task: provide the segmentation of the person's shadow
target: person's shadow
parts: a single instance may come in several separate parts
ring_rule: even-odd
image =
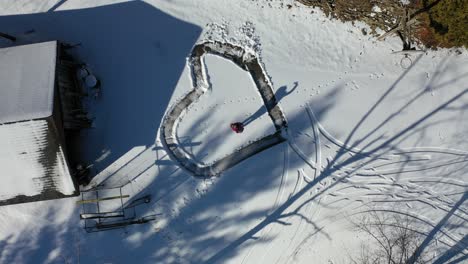
[[[288,92],[287,90],[287,86],[282,86],[276,91],[275,96],[276,100],[278,103],[285,97],[293,92],[298,86],[298,82],[296,81],[293,86]],[[261,116],[266,113],[267,109],[263,104],[259,109],[245,120],[241,123],[245,126],[246,126]]]

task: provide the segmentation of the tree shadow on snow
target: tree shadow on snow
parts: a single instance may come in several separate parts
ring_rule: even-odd
[[[79,259],[80,251],[85,243],[81,237],[83,232],[82,228],[78,224],[78,216],[75,212],[70,216],[65,217],[60,211],[60,205],[53,205],[49,204],[44,211],[40,211],[35,215],[36,219],[23,230],[15,230],[17,235],[11,235],[4,239],[0,245],[0,263],[79,263]]]
[[[345,167],[349,168],[346,174],[352,175],[382,157],[400,149],[400,145],[408,138],[415,135],[422,134],[432,126],[426,126],[432,117],[441,112],[452,109],[452,106],[460,102],[466,106],[468,87],[438,105],[433,106],[432,109],[418,117],[413,121],[403,126],[397,133],[388,137],[384,137],[381,135],[376,135],[384,125],[392,121],[392,119],[405,110],[416,101],[424,94],[428,92],[428,87],[440,89],[442,87],[466,77],[465,75],[459,76],[450,81],[435,85],[432,79],[427,86],[421,88],[421,92],[408,100],[401,108],[390,114],[379,124],[375,128],[365,132],[363,137],[356,139],[357,132],[366,121],[385,100],[388,95],[401,87],[400,82],[418,61],[419,59],[403,73],[371,107],[360,119],[354,126],[346,137],[341,147],[316,178],[294,194],[284,203],[275,210],[267,215],[262,221],[213,256],[207,259],[205,263],[220,263],[235,256],[245,242],[252,240],[254,241],[257,234],[268,226],[283,221],[294,215],[301,217],[300,212],[307,204],[319,198],[324,191],[317,193],[299,204],[293,207],[293,204],[297,203],[300,198],[311,191],[323,180],[333,175]],[[351,157],[345,156],[351,149],[359,147],[360,151]],[[430,241],[435,233],[441,228],[437,226],[429,235],[426,240]],[[336,186],[341,181],[336,181],[324,189],[329,190]],[[468,111],[468,107],[461,107],[457,110],[461,112]],[[445,223],[444,219],[451,216],[450,212],[438,225],[442,225]],[[451,213],[458,208],[459,202],[453,206]],[[423,251],[427,243],[425,240],[421,246]],[[319,115],[317,121],[321,120]]]

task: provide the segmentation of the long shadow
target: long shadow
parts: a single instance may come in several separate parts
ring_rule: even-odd
[[[435,83],[440,77],[442,73],[448,69],[447,65],[448,57],[447,57],[438,65],[438,69],[435,73],[431,78],[426,88],[422,90],[414,96],[407,100],[407,102],[402,106],[389,115],[373,129],[369,132],[365,134],[362,138],[356,140],[353,145],[356,146],[363,142],[369,138],[378,131],[383,128],[385,124],[387,124],[408,108],[426,94],[430,91],[438,90],[444,87],[467,77],[467,74],[463,74],[451,80],[442,83],[436,84]],[[361,148],[363,152],[368,148],[378,141],[378,138],[372,141],[371,141],[365,145]],[[448,110],[451,108],[447,106],[443,109]],[[461,110],[460,108],[456,110]]]
[[[7,252],[7,248],[9,243],[9,240],[14,236],[10,234],[10,235],[7,236],[3,238],[2,239],[0,242],[0,261],[3,258],[4,252]]]
[[[56,223],[56,220],[61,217],[58,213],[57,209],[52,206],[40,213],[41,221],[52,223],[39,230],[33,225],[29,226],[25,232],[21,232],[16,236],[10,236],[5,239],[5,244],[0,242],[0,262],[6,263],[78,263],[76,254],[79,253],[79,248],[82,244],[79,240],[79,233],[83,231],[74,222],[75,219],[70,218],[63,222]],[[74,246],[66,247],[60,247],[65,243],[69,243]],[[42,245],[50,246],[51,248],[44,249]],[[54,248],[57,254],[50,254]]]
[[[451,80],[436,85],[432,84],[439,79],[442,72],[447,69],[447,57],[439,64],[435,73],[431,78],[431,79],[424,89],[408,100],[403,106],[391,113],[381,122],[359,139],[354,140],[350,147],[351,148],[357,147],[368,139],[378,131],[382,129],[382,128],[419,99],[430,90],[431,91],[436,90],[467,77],[467,75],[463,74]],[[401,81],[419,61],[423,57],[420,55],[410,67],[404,71],[404,72],[387,90],[357,123],[347,137],[344,142],[346,146],[351,142],[353,137],[358,130],[371,115],[384,101],[387,96],[394,91]],[[368,155],[369,152],[373,152],[372,150],[368,151],[371,146],[381,140],[383,136],[379,136],[362,146],[359,154]],[[442,105],[440,109],[436,109],[433,113],[429,113],[426,118],[430,117],[434,114],[442,110],[449,110],[450,108],[449,104],[455,101],[465,94],[463,92],[458,96],[453,98],[453,101],[447,102],[447,104]],[[335,156],[334,160],[329,164],[334,164],[341,157],[346,154],[346,149],[340,149],[339,153]],[[426,119],[424,118],[416,123],[418,124],[424,121]],[[384,144],[375,148],[385,147],[385,142]],[[403,130],[405,135],[408,130]]]
[[[415,263],[428,246],[435,236],[449,219],[463,204],[468,198],[468,192],[465,192],[463,196],[455,203],[451,209],[434,227],[425,237],[425,238],[412,255],[409,260],[409,263]],[[460,245],[463,249],[467,248],[465,244],[464,246],[462,241],[456,244],[462,244]]]
[[[55,5],[50,8],[47,12],[52,12],[54,11],[66,2],[68,1],[66,0],[59,0]]]
[[[343,147],[337,152],[332,160],[324,169],[319,176],[302,189],[292,196],[283,204],[270,214],[262,221],[243,235],[210,258],[206,263],[217,263],[223,259],[229,257],[229,254],[233,254],[237,248],[249,239],[253,239],[258,232],[273,223],[278,223],[283,218],[295,215],[308,203],[318,198],[320,193],[313,196],[295,208],[292,213],[285,213],[297,200],[312,189],[319,182],[338,171],[343,167],[350,165],[354,165],[351,170],[347,172],[347,175],[351,175],[385,155],[389,154],[397,145],[401,139],[411,134],[421,126],[421,124],[436,114],[442,111],[461,98],[468,93],[468,87],[436,107],[418,119],[408,125],[391,137],[370,150],[365,152],[366,155],[355,155],[349,158],[345,158],[340,161],[338,161],[344,154],[348,152],[349,147]],[[372,113],[396,87],[399,82],[405,77],[408,71],[405,71],[390,87],[383,95],[359,121],[347,137],[343,146],[347,146],[353,136],[357,130]],[[337,185],[340,181],[336,181],[324,189],[328,190]],[[356,146],[353,143],[352,147]]]
[[[373,129],[369,132],[365,134],[362,138],[356,140],[354,144],[356,146],[363,142],[366,139],[370,137],[385,125],[395,118],[402,112],[414,103],[419,99],[425,94],[426,94],[428,89],[421,89],[421,91],[416,95],[410,99],[410,100],[397,110],[392,113]],[[435,74],[431,76],[431,81],[429,82],[430,84],[439,77],[442,72],[443,71],[438,71],[437,70]],[[364,150],[374,142],[370,142],[362,148]],[[432,86],[428,88],[431,89],[431,90],[437,88]],[[446,58],[445,57],[444,62],[448,59]],[[418,61],[420,57],[418,57]]]
[[[468,242],[468,235],[465,235],[464,237],[453,246],[449,249],[443,254],[438,257],[433,263],[435,264],[439,264],[448,263],[448,261],[459,254],[463,252],[463,250],[467,248]],[[450,263],[460,263],[465,259],[468,258],[468,255],[464,255],[458,259],[458,261],[459,262],[455,262],[456,260],[453,262]]]
[[[354,135],[371,114],[372,114],[385,99],[391,93],[395,90],[397,86],[401,81],[419,61],[423,57],[420,55],[411,66],[406,69],[395,81],[386,91],[372,106],[363,116],[356,124],[351,131],[344,141],[344,146],[348,146],[352,139]],[[340,149],[339,151],[330,164],[334,164],[338,160],[347,153],[346,149]],[[356,147],[358,143],[354,143],[351,147]]]
[[[92,8],[0,17],[0,23],[3,29],[18,37],[17,45],[52,40],[58,40],[68,43],[81,43],[81,46],[69,50],[78,60],[88,64],[93,73],[100,79],[102,86],[102,96],[99,101],[89,100],[90,112],[95,118],[95,128],[82,132],[80,139],[80,155],[90,163],[95,163],[96,170],[101,171],[135,146],[151,146],[154,142],[161,117],[163,116],[174,89],[185,67],[186,59],[201,32],[201,28],[173,17],[142,1],[132,1],[123,3],[114,4]],[[61,0],[56,6],[65,2]],[[105,158],[102,153],[108,154]]]
[[[298,86],[298,82],[294,82],[294,86],[288,91],[287,90],[287,86],[282,86],[276,91],[275,96],[277,100],[277,104],[278,103],[285,97],[293,92]],[[263,115],[267,113],[266,108],[262,105],[261,107],[246,119],[241,123],[245,125],[243,126],[246,126]]]

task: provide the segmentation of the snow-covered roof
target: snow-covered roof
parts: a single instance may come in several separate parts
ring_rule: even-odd
[[[54,90],[55,70],[57,51],[57,41],[46,42],[0,49],[0,78],[1,82],[0,93],[0,124],[42,118],[47,117],[52,115]]]
[[[76,190],[75,186],[71,177],[65,157],[64,149],[57,140],[57,131],[48,124],[49,120],[36,120],[0,125],[0,165],[2,169],[2,173],[0,177],[0,205],[58,198],[74,195]]]
[[[60,132],[51,123],[55,120],[46,118],[52,116],[53,110],[56,62],[57,56],[57,41],[41,43],[0,49],[0,77],[1,83],[0,94],[0,164],[2,171],[0,189],[0,205],[59,198],[76,194],[76,188],[71,177],[60,136]]]

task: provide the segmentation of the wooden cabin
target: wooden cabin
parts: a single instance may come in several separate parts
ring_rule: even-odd
[[[64,46],[56,41],[46,42],[0,49],[0,190],[0,205],[5,205],[61,198],[79,195],[75,173],[70,164],[75,164],[70,159],[66,141],[67,131],[80,129],[89,126],[89,122],[85,119],[78,116],[84,113],[81,102],[83,94],[75,76],[76,71],[79,65],[73,62],[64,50]]]

